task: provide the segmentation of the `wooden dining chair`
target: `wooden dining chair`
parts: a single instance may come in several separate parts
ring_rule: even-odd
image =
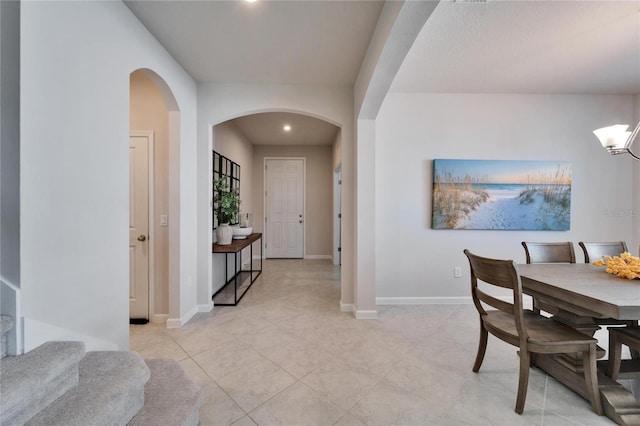
[[[640,350],[640,327],[631,326],[633,327],[627,327],[609,328],[609,357],[607,365],[607,375],[614,380],[617,380],[620,371],[621,363],[621,353],[623,344],[629,347],[633,357],[635,351],[637,357],[637,354]]]
[[[526,259],[526,264],[539,263],[576,263],[573,242],[529,242],[521,241],[525,251]]]
[[[585,263],[589,263],[599,259],[606,255],[611,256],[618,256],[622,253],[628,251],[626,243],[624,241],[608,242],[584,242],[580,241],[578,244],[582,249],[584,255]]]
[[[622,253],[628,251],[626,243],[623,241],[607,242],[585,242],[579,241],[579,245],[583,251],[585,263],[597,260],[605,256],[618,256]],[[599,325],[607,326],[614,325],[636,326],[639,321],[631,320],[618,320],[611,318],[594,318],[594,322]],[[633,358],[638,358],[640,355],[637,350],[633,349],[631,351]]]
[[[464,253],[469,260],[471,271],[471,289],[472,297],[480,318],[480,336],[477,354],[473,368],[473,372],[478,372],[484,359],[489,333],[501,340],[519,348],[520,363],[519,372],[519,380],[515,412],[519,414],[523,412],[527,390],[531,357],[540,354],[548,355],[582,353],[584,376],[588,397],[594,412],[602,416],[603,412],[598,387],[596,364],[596,350],[597,340],[566,325],[523,308],[523,297],[521,280],[516,263],[512,260],[491,259],[478,256],[465,249]],[[490,294],[484,289],[493,286],[509,289],[512,295],[512,302],[506,301]],[[495,309],[485,310],[485,305]],[[481,289],[479,282],[485,283]]]
[[[525,251],[526,259],[526,264],[545,263],[576,263],[574,247],[572,242],[528,242],[522,241],[521,243]],[[551,306],[547,306],[536,299],[532,297],[533,311],[539,313],[543,310],[553,314],[558,310]]]

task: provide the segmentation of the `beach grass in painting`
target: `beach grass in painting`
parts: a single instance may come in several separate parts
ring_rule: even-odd
[[[539,161],[478,160],[435,159],[433,170],[432,229],[483,229],[506,230],[568,230],[570,226],[571,164],[567,162]]]

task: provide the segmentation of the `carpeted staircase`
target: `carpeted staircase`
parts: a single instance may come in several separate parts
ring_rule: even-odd
[[[201,392],[200,388],[188,378],[182,368],[173,360],[143,360],[136,352],[116,351],[85,352],[83,342],[64,342],[57,341],[46,343],[23,355],[3,357],[0,363],[0,424],[4,426],[23,425],[69,426],[102,425],[189,426],[198,424]],[[11,329],[3,324],[2,331],[3,335]]]

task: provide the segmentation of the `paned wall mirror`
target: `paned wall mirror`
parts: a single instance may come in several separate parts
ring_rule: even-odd
[[[239,195],[240,187],[240,165],[214,150],[212,151],[213,163],[213,182],[222,179],[226,182],[230,191],[237,190]],[[216,210],[220,207],[214,204],[213,207],[213,230],[218,226],[218,217],[220,216]],[[212,199],[216,200],[216,190],[214,185]],[[239,223],[238,219],[229,224],[234,225]],[[239,210],[237,216],[239,220]]]

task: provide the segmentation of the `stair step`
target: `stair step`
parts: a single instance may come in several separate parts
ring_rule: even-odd
[[[144,403],[144,386],[149,379],[150,373],[143,359],[136,352],[106,351],[104,352],[88,352],[79,365],[79,379],[78,386],[68,391],[47,408],[28,421],[28,425],[64,426],[107,425],[123,425],[130,421],[133,417],[142,407]]]
[[[76,385],[79,379],[79,362],[85,354],[83,342],[72,342],[56,341],[47,342],[23,355],[3,358],[0,364],[0,424],[10,425],[23,423],[28,420]]]
[[[143,407],[127,426],[147,426],[152,425],[175,426],[196,426],[199,421],[199,410],[201,402],[201,389],[186,374],[182,368],[175,360],[163,359],[150,359],[145,361],[151,373],[151,377],[145,386],[145,402]]]

